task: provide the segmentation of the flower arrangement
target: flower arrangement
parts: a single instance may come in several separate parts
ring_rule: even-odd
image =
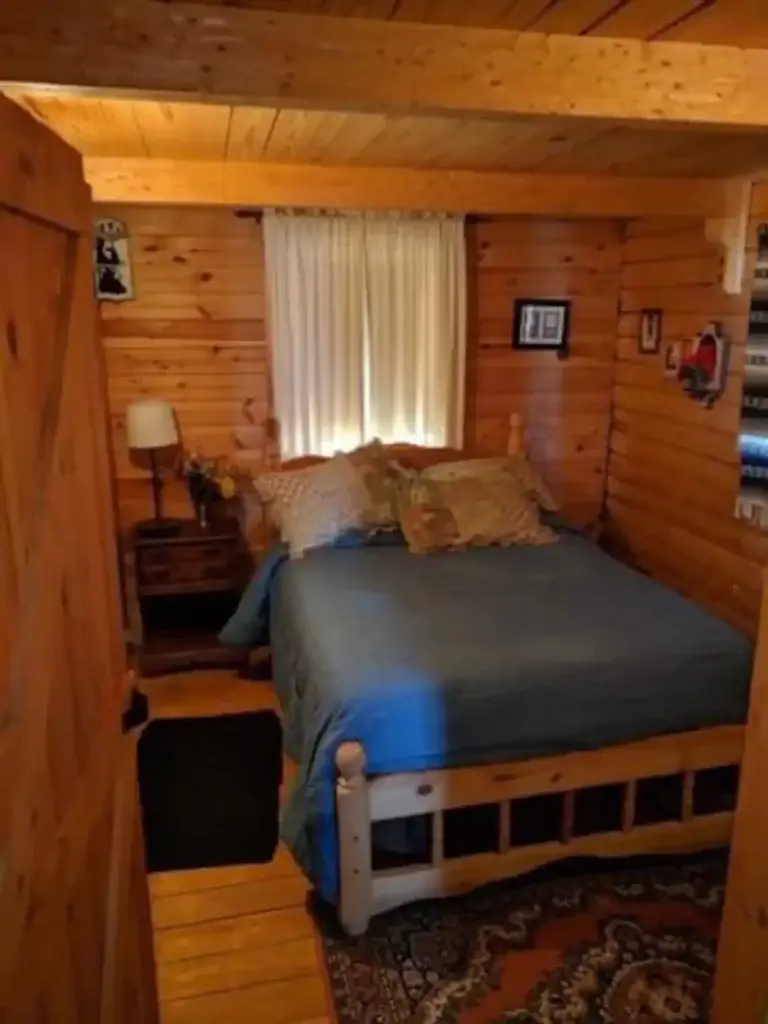
[[[182,459],[180,475],[185,480],[197,519],[201,526],[207,526],[213,510],[219,503],[235,498],[238,492],[238,481],[241,474],[237,468],[231,466],[222,458],[209,459],[191,452]]]

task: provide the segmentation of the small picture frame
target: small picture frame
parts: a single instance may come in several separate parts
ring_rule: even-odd
[[[671,378],[676,378],[682,362],[684,347],[682,341],[675,341],[667,344],[665,348],[664,359],[664,376]]]
[[[133,279],[126,226],[123,222],[113,218],[102,218],[95,221],[94,275],[95,296],[98,301],[124,302],[132,300],[134,296]]]
[[[645,355],[656,354],[660,352],[662,339],[663,309],[642,309],[640,315],[638,338],[638,352]]]
[[[514,305],[514,313],[512,347],[517,349],[557,351],[563,357],[567,355],[570,329],[571,302],[566,300],[516,299]]]

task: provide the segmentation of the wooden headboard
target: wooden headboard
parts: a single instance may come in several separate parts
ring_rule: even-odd
[[[466,449],[459,449],[447,447],[437,448],[402,443],[384,446],[389,456],[408,468],[419,470],[444,462],[455,461],[478,456],[478,452]],[[513,455],[526,455],[524,419],[521,414],[516,412],[509,415],[509,429],[506,454]],[[307,455],[278,463],[281,470],[298,470],[325,462],[328,457],[316,455]]]
[[[444,462],[492,454],[487,451],[479,452],[467,449],[443,448],[434,448],[405,444],[386,445],[391,458],[410,468],[421,469]],[[261,550],[275,541],[275,531],[270,521],[266,506],[261,503],[254,491],[242,497],[242,527],[250,545]],[[275,421],[268,423],[268,433],[271,443],[271,451],[266,455],[263,471],[284,470],[300,470],[327,461],[327,457],[310,455],[280,462],[276,455],[277,445],[277,434]],[[509,417],[509,430],[506,451],[508,455],[526,455],[524,419],[520,413],[512,413]],[[236,455],[232,461],[239,461]],[[240,462],[244,469],[246,463]]]

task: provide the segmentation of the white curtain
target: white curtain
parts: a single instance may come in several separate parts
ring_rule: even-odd
[[[352,448],[364,441],[364,352],[363,348],[365,283],[364,224],[360,218],[328,217],[267,211],[263,221],[272,354],[274,402],[279,425],[281,456],[286,459],[309,453],[331,454],[340,448]]]
[[[283,458],[348,449],[373,438],[436,445],[460,445],[463,437],[464,379],[466,339],[466,256],[463,219],[438,216],[293,214],[268,211],[264,218],[264,228],[275,402]]]
[[[461,445],[463,438],[464,383],[466,339],[466,251],[463,219],[438,216],[418,217],[368,215],[366,219],[366,296],[368,353],[366,400],[366,426],[368,433],[387,442],[404,441],[427,445]]]

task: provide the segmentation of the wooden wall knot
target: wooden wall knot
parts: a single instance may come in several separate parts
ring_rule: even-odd
[[[18,157],[18,166],[24,176],[32,178],[35,174],[35,168],[32,160],[26,153],[21,152]]]
[[[14,320],[8,319],[6,326],[6,340],[8,349],[11,355],[14,359],[18,359],[18,337],[16,325]]]

